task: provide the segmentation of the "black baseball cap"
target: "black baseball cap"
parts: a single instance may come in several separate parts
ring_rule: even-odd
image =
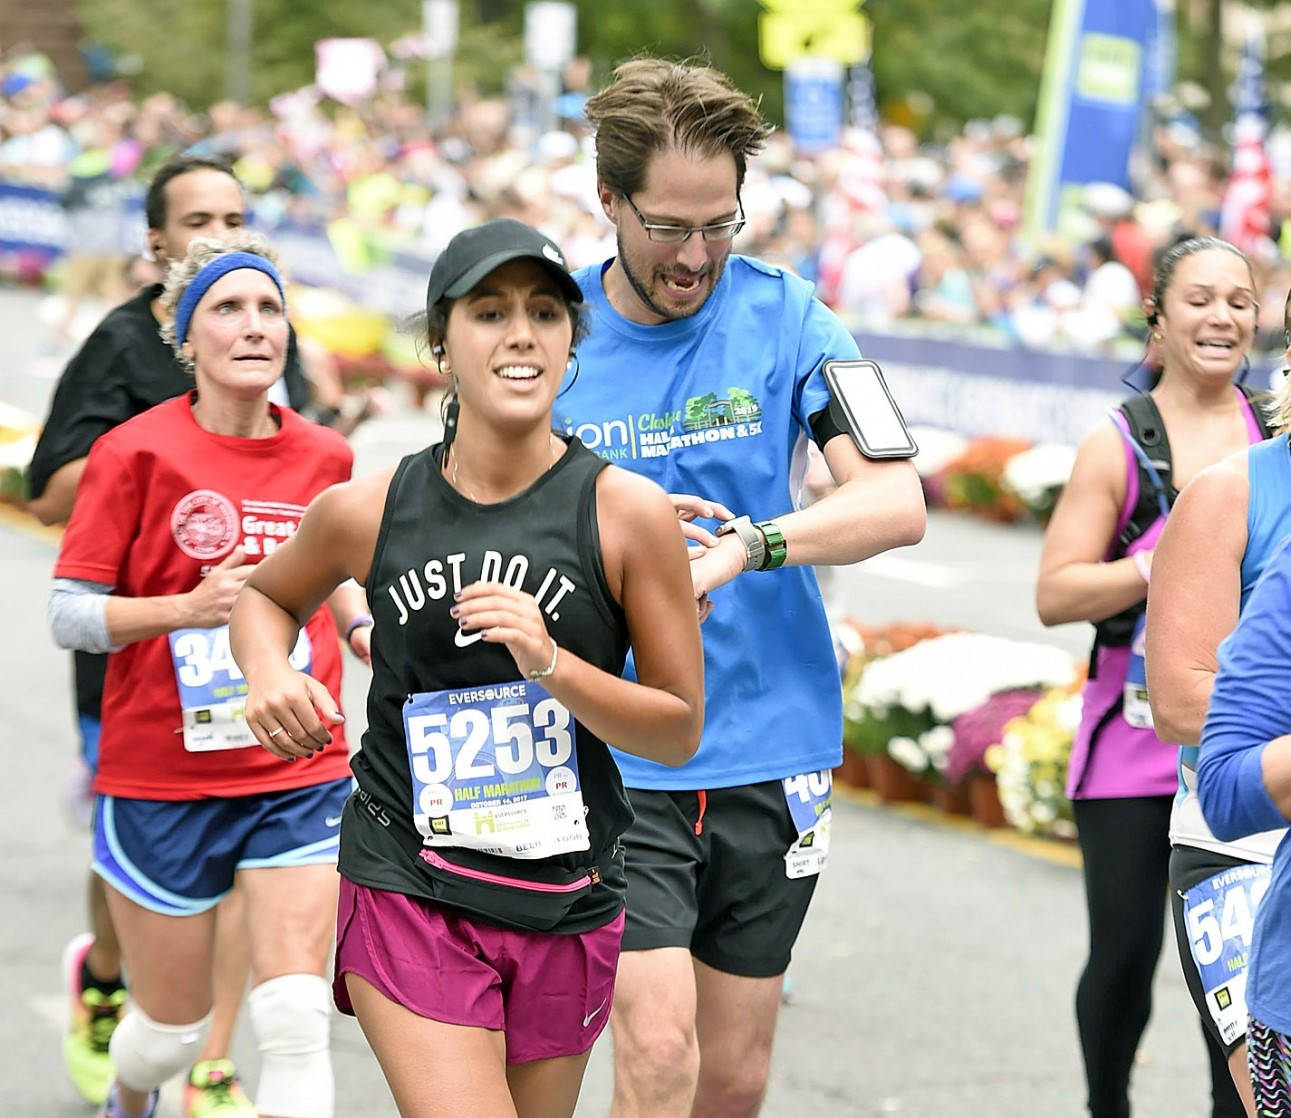
[[[570,303],[582,302],[582,292],[568,270],[563,253],[555,243],[535,228],[513,219],[497,219],[465,230],[454,236],[434,263],[427,287],[427,306],[433,306],[444,298],[457,298],[466,294],[496,268],[515,259],[530,258],[544,264],[556,279],[562,293]]]

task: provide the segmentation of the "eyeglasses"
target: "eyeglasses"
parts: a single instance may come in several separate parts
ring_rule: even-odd
[[[683,226],[651,223],[647,221],[634,204],[627,194],[622,195],[651,242],[666,244],[681,244],[687,242],[691,235],[698,232],[706,242],[720,242],[732,240],[742,229],[746,223],[740,203],[740,218],[734,221],[698,226]]]

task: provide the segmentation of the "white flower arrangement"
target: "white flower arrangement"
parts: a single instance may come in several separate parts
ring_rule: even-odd
[[[1044,517],[1051,511],[1057,496],[1069,481],[1076,454],[1075,448],[1060,444],[1047,443],[1036,445],[1009,458],[1003,469],[1000,481],[1003,488],[1014,493],[1033,514]]]
[[[888,754],[910,771],[917,773],[925,772],[929,767],[943,775],[948,765],[950,747],[954,739],[950,726],[938,725],[916,737],[898,736],[889,739]]]
[[[995,692],[1026,687],[1066,687],[1076,679],[1077,666],[1070,655],[1057,647],[976,633],[958,632],[935,637],[867,665],[856,688],[855,701],[881,717],[889,708],[900,707],[912,712],[929,711],[935,724],[948,724],[957,716],[980,705]]]

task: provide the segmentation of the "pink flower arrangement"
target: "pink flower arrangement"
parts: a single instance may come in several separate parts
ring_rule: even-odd
[[[1013,718],[1025,715],[1044,693],[1043,688],[1019,688],[995,693],[980,705],[954,718],[951,723],[953,738],[950,748],[945,776],[952,784],[961,781],[971,772],[991,773],[984,760],[987,749],[1001,742],[1004,728]]]

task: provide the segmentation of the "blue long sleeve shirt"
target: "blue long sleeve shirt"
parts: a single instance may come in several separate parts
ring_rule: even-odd
[[[1221,644],[1218,651],[1219,669],[1204,726],[1198,772],[1200,801],[1208,824],[1219,838],[1228,842],[1266,829],[1286,826],[1287,821],[1269,796],[1262,778],[1262,752],[1268,741],[1291,732],[1291,601],[1291,540],[1290,536],[1276,548],[1233,632]]]

